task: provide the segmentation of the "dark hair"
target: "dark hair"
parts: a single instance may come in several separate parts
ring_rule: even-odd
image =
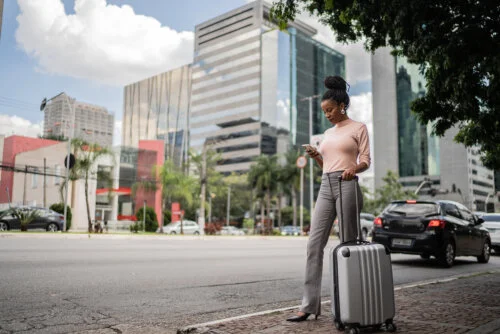
[[[322,101],[327,100],[331,100],[335,101],[339,104],[343,102],[345,106],[345,110],[347,110],[350,104],[350,100],[349,96],[347,92],[349,85],[342,77],[338,76],[327,76],[324,81],[325,87],[329,89],[323,94]]]

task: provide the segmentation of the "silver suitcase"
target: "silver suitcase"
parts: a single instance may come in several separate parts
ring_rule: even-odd
[[[358,215],[357,219],[358,229],[358,236],[356,241],[342,243],[330,251],[330,268],[332,301],[331,302],[335,327],[339,330],[347,329],[352,334],[359,333],[359,329],[363,327],[375,327],[381,329],[385,326],[387,331],[392,332],[396,330],[393,320],[395,313],[394,288],[391,259],[389,250],[380,244],[373,244],[363,241],[360,235],[360,224]],[[340,207],[342,207],[342,197],[341,184],[339,184]],[[341,208],[339,224],[344,224],[343,213]],[[356,190],[356,204],[358,207],[356,180],[353,184]],[[339,183],[343,182],[340,176]],[[339,231],[343,230],[340,225]]]

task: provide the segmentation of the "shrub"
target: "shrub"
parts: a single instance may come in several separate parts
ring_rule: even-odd
[[[249,230],[253,230],[255,225],[255,224],[254,220],[249,218],[245,218],[243,221],[243,228],[245,228]]]
[[[146,232],[154,232],[158,229],[158,225],[157,216],[153,208],[151,207],[146,207],[146,213],[145,222]],[[140,229],[141,231],[143,226],[142,223],[144,218],[143,214],[144,210],[145,209],[141,207],[137,212],[136,215],[137,224],[140,224]]]
[[[130,232],[134,233],[138,233],[138,231],[142,231],[143,230],[143,226],[142,222],[134,222],[136,223],[132,224],[129,226]]]
[[[54,203],[56,204],[52,204],[49,209],[61,214],[64,214],[64,203]],[[71,207],[69,206],[67,206],[67,214],[66,231],[68,231],[70,229],[72,220],[72,216]]]
[[[163,226],[165,226],[171,222],[171,211],[167,209],[166,208],[163,212]]]

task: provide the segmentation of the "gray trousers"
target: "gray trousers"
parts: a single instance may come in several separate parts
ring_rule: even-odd
[[[331,173],[323,174],[322,181],[315,208],[307,247],[307,258],[303,299],[301,304],[300,311],[317,315],[321,313],[321,285],[323,266],[324,249],[327,243],[334,220],[340,212],[339,184],[338,178],[343,172],[335,172]],[[339,232],[341,242],[345,242],[355,240],[357,236],[357,222],[356,217],[360,212],[363,206],[363,200],[361,191],[356,181],[342,181],[342,197],[343,215],[344,221],[339,221]],[[358,186],[358,199],[359,211],[356,211],[355,186]]]

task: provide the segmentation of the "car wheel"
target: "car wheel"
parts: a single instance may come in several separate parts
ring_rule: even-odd
[[[452,267],[454,262],[455,256],[455,247],[453,243],[449,241],[448,240],[445,244],[441,253],[438,257],[438,262],[444,267],[448,268]]]
[[[8,231],[9,229],[9,228],[8,224],[4,222],[0,222],[0,231]]]
[[[486,240],[484,244],[482,253],[481,255],[477,257],[479,263],[488,263],[490,258],[490,245],[488,241]]]
[[[430,255],[428,254],[422,254],[419,256],[423,259],[427,259],[426,260],[430,258]]]
[[[49,223],[46,229],[49,232],[57,232],[59,229],[58,225],[54,223],[50,223],[50,225]]]
[[[173,231],[169,233],[172,235],[175,235],[176,233],[177,232]]]
[[[194,235],[198,235],[201,233],[199,231],[195,231],[194,234]]]

